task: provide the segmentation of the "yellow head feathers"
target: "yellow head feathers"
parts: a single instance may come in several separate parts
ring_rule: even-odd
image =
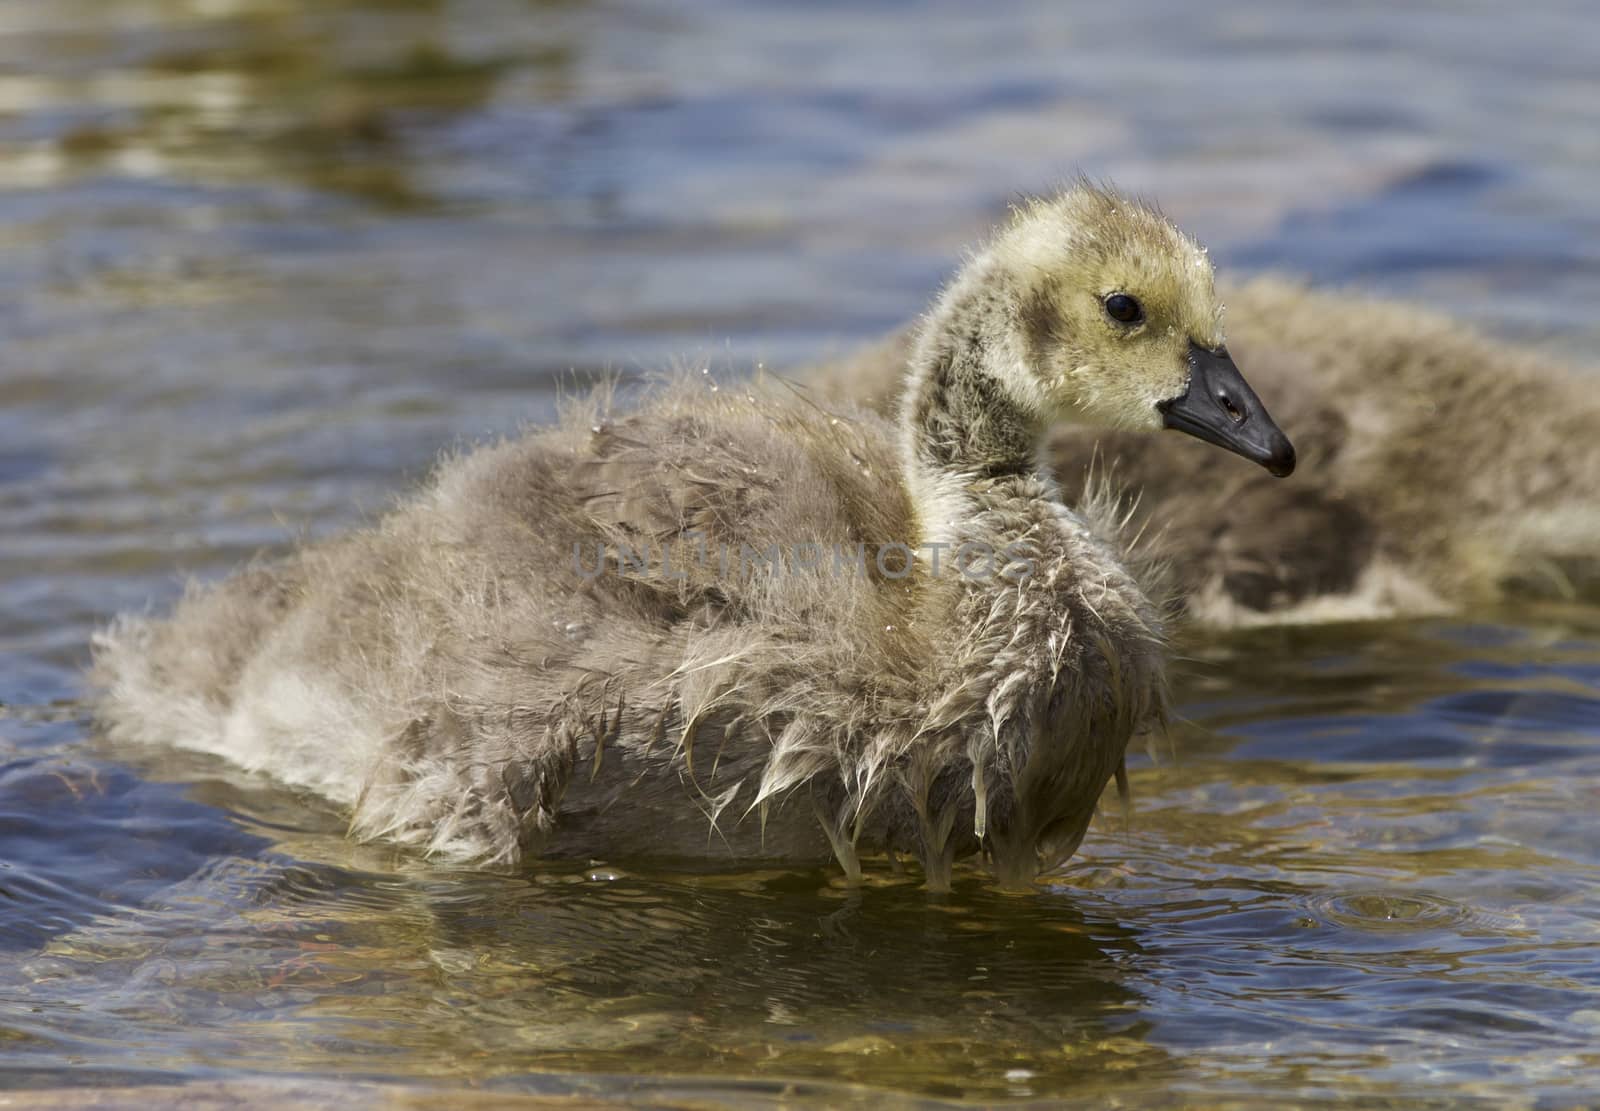
[[[1204,249],[1150,207],[1092,186],[1079,185],[1056,196],[1020,205],[987,253],[1014,284],[1027,357],[1045,393],[1060,408],[1095,422],[1121,426],[1160,427],[1159,404],[1182,395],[1188,385],[1190,344],[1212,351],[1223,347],[1222,310],[1215,293],[1212,267]]]

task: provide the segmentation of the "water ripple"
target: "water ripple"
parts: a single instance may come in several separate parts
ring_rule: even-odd
[[[1458,928],[1484,919],[1469,908],[1443,898],[1424,893],[1383,890],[1366,890],[1319,894],[1306,901],[1307,911],[1316,919],[1345,928],[1390,932],[1421,931]]]

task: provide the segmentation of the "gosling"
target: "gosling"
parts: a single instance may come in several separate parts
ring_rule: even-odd
[[[681,379],[620,416],[595,398],[556,427],[445,462],[422,493],[369,528],[188,593],[168,619],[121,618],[95,641],[99,717],[111,737],[210,751],[346,805],[353,837],[391,839],[449,859],[507,866],[530,855],[813,861],[833,858],[854,878],[868,852],[916,856],[931,887],[947,886],[956,857],[983,851],[1002,883],[1025,884],[1074,853],[1133,736],[1164,718],[1165,614],[1150,571],[1124,549],[1115,499],[1096,488],[1072,509],[1040,457],[1049,428],[1066,417],[1117,427],[1178,429],[1288,475],[1295,453],[1226,353],[1211,268],[1203,249],[1146,206],[1085,185],[1022,207],[937,299],[910,360],[897,424],[856,409],[830,409],[779,383],[723,388]]]
[[[1226,290],[1231,348],[1251,367],[1252,380],[1286,401],[1277,414],[1313,471],[1308,482],[1283,487],[1239,469],[1198,484],[1192,478],[1204,461],[1198,444],[1136,432],[1066,424],[1053,431],[1048,453],[1059,482],[1074,487],[1088,468],[1113,468],[1122,487],[1138,494],[1132,525],[1155,538],[1173,570],[1172,585],[1188,618],[1208,628],[1436,614],[1524,599],[1558,599],[1600,604],[1600,410],[1592,375],[1524,345],[1495,340],[1461,321],[1401,302],[1313,290],[1281,279],[1259,278]],[[851,357],[813,370],[804,380],[823,398],[891,411],[918,333],[915,325]]]

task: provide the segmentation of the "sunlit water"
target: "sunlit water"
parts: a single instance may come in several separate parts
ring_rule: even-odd
[[[614,861],[492,874],[458,872],[344,841],[339,814],[198,757],[106,747],[76,704],[89,633],[116,610],[166,605],[186,574],[212,576],[256,552],[350,525],[423,473],[438,450],[544,418],[566,371],[635,373],[685,357],[733,369],[842,351],[910,317],[1005,198],[1081,168],[1154,193],[1234,271],[1268,266],[1405,293],[1561,350],[1591,350],[1600,295],[1600,29],[1584,1],[1390,6],[1125,4],[778,5],[391,0],[73,0],[0,5],[0,1009],[0,1087],[286,1077],[681,1099],[1081,1099],[1464,1099],[1554,1104],[1600,1100],[1600,615],[1572,609],[1252,635],[1190,646],[1177,681],[1184,721],[1135,767],[1132,818],[1110,813],[1060,880],[1030,897],[996,894],[972,876],[938,899],[881,867],[857,890],[825,871],[668,876]]]

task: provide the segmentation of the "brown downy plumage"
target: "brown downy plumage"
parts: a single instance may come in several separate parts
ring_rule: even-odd
[[[505,863],[527,854],[814,859],[832,854],[854,875],[864,851],[917,854],[930,884],[947,884],[955,855],[985,849],[1006,882],[1024,882],[1073,853],[1133,734],[1160,722],[1164,701],[1163,611],[1145,567],[1124,549],[1114,499],[1098,490],[1071,509],[1037,460],[1047,428],[1068,411],[1131,427],[1183,426],[1285,473],[1293,454],[1223,353],[1210,269],[1201,250],[1155,213],[1085,186],[1023,210],[942,294],[910,359],[899,426],[863,410],[828,408],[779,383],[715,389],[699,378],[664,387],[628,415],[595,400],[556,427],[443,463],[428,488],[372,527],[190,593],[167,620],[123,619],[96,641],[101,720],[113,736],[212,751],[349,805],[355,836],[390,838],[451,857]]]
[[[1191,616],[1212,625],[1373,617],[1441,612],[1465,605],[1529,596],[1600,601],[1600,400],[1592,378],[1416,306],[1311,290],[1280,279],[1259,279],[1225,291],[1230,347],[1295,442],[1305,465],[1294,483],[1281,485],[1187,440],[1063,424],[1053,434],[1048,452],[1059,481],[1070,488],[1090,466],[1112,465],[1121,484],[1139,499],[1132,527],[1145,527],[1170,561],[1176,587]],[[807,378],[820,395],[890,411],[916,329],[912,328]]]

